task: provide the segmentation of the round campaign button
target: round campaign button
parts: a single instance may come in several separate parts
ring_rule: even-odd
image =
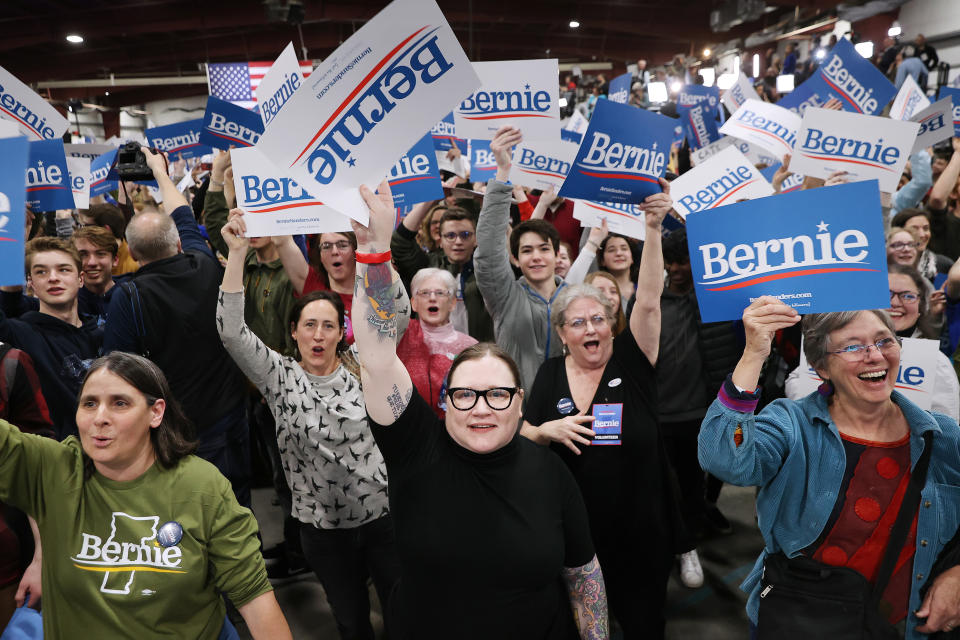
[[[613,388],[618,386],[622,383],[622,379],[618,377],[618,378],[611,379],[608,383],[608,387],[609,387]]]
[[[183,528],[178,522],[170,521],[162,525],[159,529],[157,535],[157,540],[162,547],[171,547],[176,545],[181,541],[183,534]]]
[[[574,410],[575,406],[573,401],[569,398],[563,398],[558,401],[557,405],[557,409],[561,414],[568,415]]]

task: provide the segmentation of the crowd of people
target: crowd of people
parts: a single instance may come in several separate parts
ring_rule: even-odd
[[[506,125],[490,141],[497,174],[484,185],[446,173],[447,198],[416,205],[398,222],[388,183],[360,187],[370,221],[347,232],[250,238],[234,192],[230,150],[218,152],[199,187],[179,192],[162,152],[142,149],[158,186],[159,203],[127,183],[112,204],[99,197],[84,211],[26,212],[25,286],[0,287],[0,568],[0,624],[23,602],[42,607],[47,637],[69,637],[79,627],[96,637],[238,638],[234,623],[243,622],[255,639],[291,637],[269,581],[309,571],[317,575],[343,640],[374,639],[368,583],[376,589],[390,638],[663,638],[668,582],[673,570],[689,589],[705,583],[696,545],[705,533],[730,534],[732,527],[716,504],[724,482],[759,487],[756,514],[766,547],[744,584],[753,637],[835,635],[776,580],[799,568],[851,568],[868,584],[867,621],[910,639],[960,626],[960,426],[960,144],[915,152],[885,210],[890,300],[888,308],[801,316],[776,298],[760,297],[734,322],[703,322],[696,297],[687,239],[665,178],[643,204],[645,241],[580,225],[570,200],[509,183],[513,149],[523,141],[523,131]],[[904,337],[939,343],[931,411],[922,410],[895,389]],[[264,550],[250,506],[255,457],[265,466],[284,515],[282,544]],[[875,59],[885,73],[908,73],[914,57],[931,70],[937,54],[920,36],[910,44],[890,43]],[[791,44],[757,85],[769,100],[767,77],[813,72]],[[647,109],[646,86],[660,75],[640,59],[628,102]],[[816,394],[801,392],[800,353],[824,383]],[[610,85],[602,76],[590,87],[586,117]],[[806,177],[804,190],[846,182],[841,172],[825,180]],[[776,191],[790,174],[788,156],[773,181]],[[560,90],[577,93],[577,82],[567,77]]]

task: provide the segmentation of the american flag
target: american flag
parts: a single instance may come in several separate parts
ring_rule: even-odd
[[[255,91],[261,80],[272,65],[271,61],[260,62],[212,63],[207,65],[209,90],[210,95],[248,109],[253,109],[256,105]],[[300,68],[304,77],[309,76],[312,69],[311,61],[300,61]]]

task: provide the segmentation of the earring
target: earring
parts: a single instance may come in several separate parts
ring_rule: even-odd
[[[822,383],[817,390],[820,395],[825,396],[829,396],[833,394],[835,390],[832,383],[829,379],[823,379]]]

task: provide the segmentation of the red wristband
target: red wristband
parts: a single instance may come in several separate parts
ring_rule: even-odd
[[[391,251],[388,251],[380,253],[367,253],[355,252],[355,257],[357,262],[363,264],[380,264],[390,262],[392,257],[391,255]]]

